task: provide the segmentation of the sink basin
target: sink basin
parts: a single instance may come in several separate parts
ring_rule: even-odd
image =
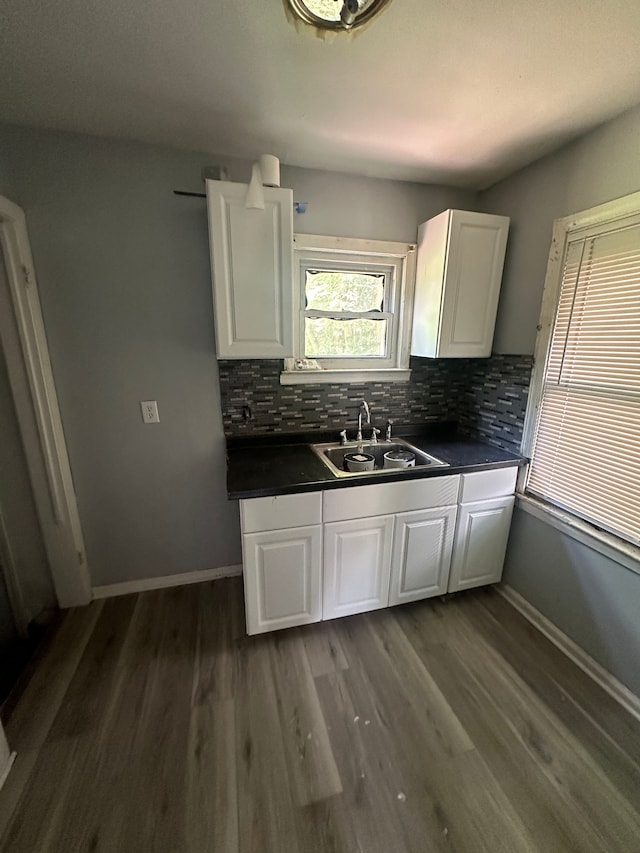
[[[376,444],[364,442],[350,442],[345,445],[334,443],[311,444],[311,448],[335,477],[374,476],[378,477],[415,469],[411,468],[384,468],[384,454],[390,451],[408,450],[415,454],[415,468],[425,468],[449,467],[447,463],[415,447],[402,439],[397,438],[390,442],[381,441]],[[344,454],[351,453],[357,450],[373,456],[375,460],[375,466],[373,470],[348,472],[344,463]]]

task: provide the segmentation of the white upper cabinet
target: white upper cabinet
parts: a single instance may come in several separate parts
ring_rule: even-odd
[[[246,208],[247,184],[206,180],[212,271],[217,357],[230,359],[251,358],[281,358],[293,356],[293,192],[288,189],[264,187],[265,209]]]
[[[458,210],[447,210],[419,226],[416,281],[411,354],[426,357],[490,357],[510,218]]]

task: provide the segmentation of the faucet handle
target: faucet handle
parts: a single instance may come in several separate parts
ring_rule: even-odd
[[[380,430],[374,427],[372,429],[372,433],[370,443],[373,444],[377,444],[378,442],[377,436],[380,434]]]
[[[345,446],[348,442],[346,429],[340,432],[340,437],[341,445]]]
[[[391,441],[392,437],[392,431],[393,421],[390,419],[388,419],[386,425],[386,441]]]

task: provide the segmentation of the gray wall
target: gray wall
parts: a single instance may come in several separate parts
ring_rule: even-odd
[[[640,108],[636,108],[488,190],[481,196],[484,210],[513,217],[494,348],[500,352],[533,352],[554,219],[597,205],[640,189]],[[505,580],[554,623],[634,691],[640,695],[640,575],[604,557],[540,521],[516,509],[506,560]]]
[[[640,107],[637,107],[505,180],[481,194],[482,209],[488,212],[511,216],[511,223],[494,342],[494,351],[498,353],[533,354],[545,276],[554,220],[640,189]]]
[[[640,575],[607,558],[580,542],[567,536],[539,519],[521,511],[516,511],[511,529],[505,578],[507,582],[608,670],[640,697]]]
[[[213,334],[206,214],[203,200],[175,197],[173,188],[201,189],[200,171],[207,158],[199,155],[71,135],[5,128],[0,131],[1,174],[11,176],[0,192],[25,208],[40,290],[44,317],[93,583],[97,585],[234,564],[240,561],[238,507],[226,501],[225,459]],[[143,426],[138,402],[145,399],[158,399],[161,423]]]
[[[449,208],[478,209],[479,197],[475,192],[439,186],[414,184],[283,166],[281,170],[281,185],[293,188],[295,201],[308,202],[307,212],[295,216],[294,228],[299,233],[332,235],[359,238],[414,242],[417,237],[417,225]]]
[[[93,583],[97,585],[234,564],[240,561],[238,506],[226,500],[225,454],[214,343],[205,202],[172,195],[173,188],[202,191],[201,166],[222,161],[210,155],[25,128],[0,127],[0,192],[26,209],[47,333]],[[296,218],[296,228],[304,232],[412,241],[420,221],[450,206],[476,204],[475,193],[283,167],[283,185],[293,186],[295,199],[309,202],[308,212]],[[139,400],[158,399],[161,424],[144,426],[140,417]],[[249,180],[249,164],[224,159],[233,180]]]

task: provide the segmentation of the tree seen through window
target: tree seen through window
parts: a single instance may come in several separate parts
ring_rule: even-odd
[[[384,357],[386,350],[387,318],[383,316],[376,320],[375,313],[383,313],[385,278],[384,274],[378,274],[342,271],[306,270],[305,289],[306,311],[313,314],[305,317],[305,354],[310,357],[337,357],[341,356],[372,357]]]

